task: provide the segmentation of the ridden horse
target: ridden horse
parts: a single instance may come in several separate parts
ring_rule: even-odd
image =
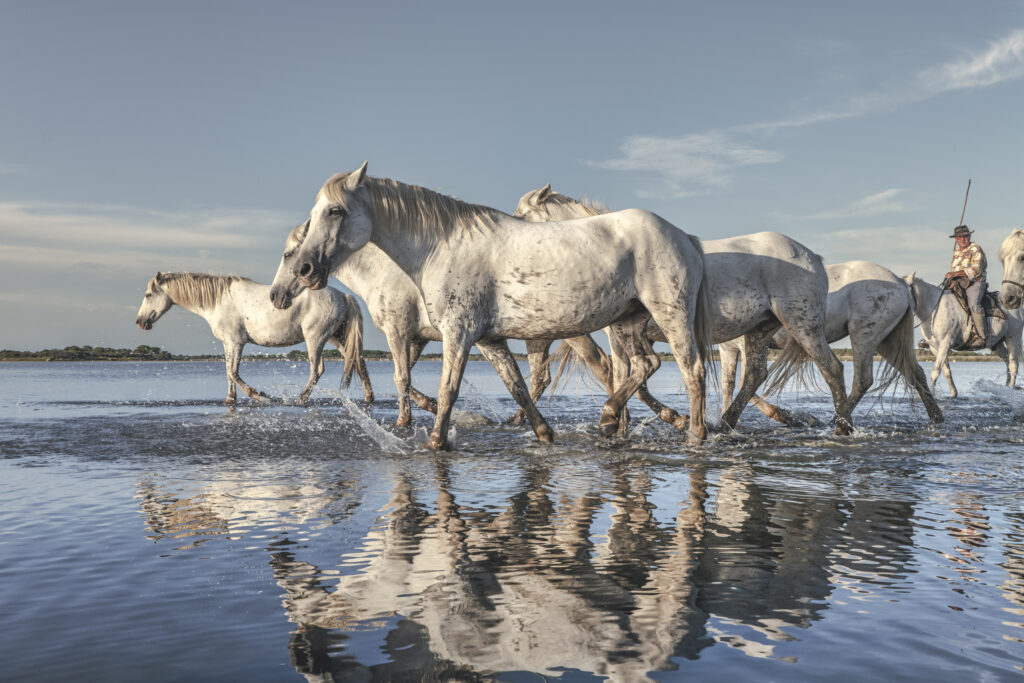
[[[948,355],[951,350],[963,348],[971,336],[972,324],[967,314],[956,301],[954,295],[911,274],[905,278],[911,289],[915,302],[915,313],[920,322],[922,335],[934,354],[935,358],[930,378],[930,388],[933,394],[940,370],[944,375],[949,385],[950,396],[954,398],[958,395],[948,363]],[[996,317],[988,317],[990,333],[986,338],[989,348],[1006,363],[1007,371],[1006,386],[1015,386],[1018,365],[1022,355],[1022,343],[1021,336],[1024,320],[1019,310],[1006,311],[1006,321]]]
[[[914,301],[906,282],[882,266],[866,261],[853,261],[826,266],[829,283],[825,328],[826,338],[830,344],[849,336],[853,355],[853,383],[847,402],[850,414],[873,384],[873,360],[876,350],[889,365],[880,382],[880,388],[884,388],[901,377],[918,392],[932,423],[942,423],[943,415],[930,390],[924,373],[916,359],[914,344]],[[742,346],[734,341],[719,345],[723,376],[723,395],[730,395],[735,381],[736,366],[742,354]],[[787,412],[755,395],[751,402],[766,415],[785,423]],[[786,349],[791,339],[785,330],[779,330],[769,344],[775,348]],[[791,358],[793,375],[803,359]],[[779,376],[778,383],[783,383],[787,377]],[[788,347],[799,354],[798,347]]]
[[[244,346],[249,343],[270,347],[288,346],[305,341],[310,367],[309,379],[298,400],[304,404],[324,370],[322,348],[328,340],[341,351],[345,362],[344,386],[350,382],[353,369],[358,372],[362,381],[365,400],[369,403],[375,399],[362,355],[362,318],[358,303],[352,296],[331,288],[303,294],[287,312],[276,310],[269,302],[269,287],[238,276],[221,276],[186,272],[158,273],[148,283],[135,323],[143,330],[149,330],[160,317],[176,304],[204,318],[215,337],[223,343],[229,391],[225,403],[236,403],[236,384],[252,399],[267,398],[266,394],[249,386],[240,378],[238,370]]]
[[[446,447],[451,412],[471,346],[475,343],[495,367],[542,442],[550,441],[554,434],[534,405],[505,340],[566,338],[611,325],[619,352],[630,356],[632,373],[603,406],[600,424],[603,432],[615,431],[624,402],[661,362],[642,334],[643,325],[652,316],[668,336],[695,409],[689,427],[693,441],[707,437],[704,416],[706,347],[702,253],[690,237],[654,214],[636,209],[598,217],[564,222],[555,227],[528,223],[492,208],[469,204],[420,187],[367,176],[365,162],[356,172],[333,175],[320,190],[295,256],[293,272],[304,287],[323,288],[330,272],[370,241],[377,245],[411,278],[423,295],[429,318],[442,335],[443,359],[437,418],[427,446],[434,448]]]
[[[707,286],[711,303],[713,341],[720,343],[742,336],[748,352],[743,368],[742,386],[735,400],[723,393],[723,424],[734,428],[743,409],[767,376],[767,341],[781,327],[786,330],[816,363],[832,391],[836,416],[836,433],[847,434],[852,426],[847,404],[842,365],[831,350],[823,332],[826,309],[827,277],[820,257],[796,241],[776,232],[763,232],[727,239],[702,241]],[[538,221],[602,214],[600,209],[553,191],[549,185],[523,195],[514,215]],[[641,387],[640,398],[667,422],[671,415]],[[663,333],[654,323],[647,326],[647,336],[654,341],[664,341]]]

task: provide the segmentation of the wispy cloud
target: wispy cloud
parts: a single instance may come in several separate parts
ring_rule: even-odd
[[[719,130],[676,137],[632,136],[621,145],[622,158],[588,163],[592,166],[609,170],[650,172],[659,176],[664,189],[674,196],[701,194],[730,185],[738,170],[745,166],[780,162],[785,157],[782,152],[762,148],[763,144],[743,141],[743,137],[769,135],[784,129],[792,129],[863,116],[931,98],[946,92],[969,88],[987,87],[1024,76],[1024,29],[1017,29],[983,49],[959,59],[920,71],[909,78],[872,91],[847,96],[834,106],[801,113],[784,119],[740,125],[724,131]],[[878,197],[878,206],[847,207],[851,211],[880,211],[884,197]],[[649,187],[639,194],[654,194]]]
[[[926,100],[946,92],[969,88],[986,87],[1024,76],[1024,29],[1017,29],[1001,39],[991,43],[985,49],[968,55],[964,58],[922,70],[905,82],[875,91],[849,96],[834,107],[801,114],[785,119],[737,126],[734,130],[749,133],[771,133],[788,128],[795,128],[838,120],[854,118],[912,103]]]
[[[922,72],[917,76],[917,84],[920,92],[933,94],[959,89],[990,86],[1008,80],[1024,76],[1024,29],[1018,29],[1001,39],[990,44],[987,50]]]
[[[867,196],[842,207],[801,217],[807,220],[831,220],[882,215],[914,211],[918,207],[904,199],[906,193],[905,189],[893,188]]]
[[[8,242],[35,244],[81,245],[92,248],[100,246],[157,250],[168,248],[233,248],[250,247],[275,237],[283,238],[291,224],[283,216],[269,212],[239,211],[214,211],[202,213],[161,213],[127,207],[51,205],[39,203],[8,202],[0,204],[0,239]]]
[[[623,156],[617,159],[589,163],[595,167],[611,170],[644,171],[659,174],[673,195],[680,196],[697,194],[728,185],[732,180],[734,169],[745,166],[777,163],[783,159],[782,153],[757,148],[738,141],[724,133],[717,132],[673,138],[636,136],[627,139],[620,149]]]

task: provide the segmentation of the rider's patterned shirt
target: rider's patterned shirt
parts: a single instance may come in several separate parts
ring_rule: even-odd
[[[972,242],[966,247],[962,249],[954,248],[951,264],[950,271],[954,271],[963,270],[967,276],[972,282],[986,279],[987,261],[983,251],[977,244]]]

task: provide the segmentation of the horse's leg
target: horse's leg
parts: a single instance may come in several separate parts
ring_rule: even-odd
[[[383,331],[387,339],[388,345],[391,350],[394,372],[393,377],[397,392],[398,408],[398,415],[394,424],[395,427],[408,427],[411,423],[411,411],[409,399],[410,386],[409,337],[406,330],[399,325],[393,325]]]
[[[534,404],[518,366],[505,341],[488,341],[478,340],[476,344],[498,373],[509,391],[525,413],[539,441],[543,443],[549,443],[553,441],[554,432],[546,422]]]
[[[853,376],[851,389],[846,402],[847,412],[851,415],[856,406],[870,388],[873,382],[873,358],[876,346],[870,342],[856,335],[855,331],[850,334],[853,368]]]
[[[442,372],[437,396],[438,410],[433,429],[425,446],[434,449],[442,449],[448,447],[448,432],[452,409],[457,398],[469,353],[474,342],[469,336],[464,334],[454,338],[450,335],[444,335],[443,350]]]
[[[526,345],[530,370],[530,398],[535,404],[551,382],[550,368],[547,361],[551,340],[526,340]],[[512,425],[523,425],[526,419],[524,410],[520,408],[508,421]]]
[[[689,415],[681,415],[656,399],[650,392],[645,381],[638,386],[637,397],[646,405],[663,421],[674,426],[679,432],[685,432],[689,424]],[[660,367],[660,359],[654,351],[647,335],[641,335],[639,339],[645,356],[654,356]]]
[[[409,396],[416,405],[420,408],[436,415],[437,411],[437,404],[436,400],[422,393],[410,384],[408,392]],[[410,371],[418,360],[422,352],[429,340],[422,338],[418,338],[409,344],[409,366]]]
[[[778,331],[778,321],[772,320],[759,325],[745,335],[742,340],[742,348],[743,352],[741,385],[739,390],[726,411],[722,413],[721,423],[730,428],[735,428],[739,418],[746,406],[751,400],[757,390],[768,376],[767,365],[768,340]]]
[[[248,385],[240,378],[239,371],[239,367],[244,343],[235,341],[229,343],[225,343],[225,350],[230,349],[227,353],[229,358],[228,369],[228,376],[230,380],[240,388],[252,399],[269,398],[266,394],[253,388]]]
[[[1022,351],[1022,339],[1021,334],[1017,331],[1007,344],[1008,348],[1007,369],[1008,373],[1007,382],[1007,386],[1014,387],[1016,386],[1017,373]]]
[[[951,398],[956,398],[958,393],[954,383],[948,362],[948,356],[952,341],[950,336],[946,336],[932,349],[935,356],[932,374],[932,387],[933,394],[935,385],[939,372],[943,373],[949,386],[949,393]]]
[[[365,403],[370,404],[374,403],[375,397],[365,361],[361,352],[356,355],[356,370],[360,377],[361,382],[364,395],[364,399]]]
[[[629,351],[624,341],[621,331],[609,326],[606,330],[609,340],[609,346],[611,354],[611,369],[609,387],[609,400],[616,395],[617,389],[625,384],[631,370]],[[619,433],[624,435],[628,429],[629,419],[624,403],[629,400],[628,394],[616,410],[609,412],[609,402],[605,402],[599,421],[599,428],[603,434]],[[612,421],[616,423],[618,427],[614,427]]]
[[[302,406],[306,404],[309,396],[324,371],[324,365],[322,355],[322,350],[323,342],[318,343],[315,341],[307,340],[307,351],[310,369],[309,379],[306,385],[300,394],[298,401]]]
[[[610,326],[610,339],[613,352],[613,373],[615,377],[615,390],[603,407],[600,422],[601,431],[607,435],[621,430],[620,416],[627,401],[660,366],[660,360],[651,348],[650,344],[643,335],[643,324],[647,321],[634,319],[623,323],[616,323]],[[619,356],[629,357],[629,370],[626,378],[621,378],[620,361]]]
[[[735,386],[736,374],[740,359],[741,352],[738,341],[732,340],[718,344],[722,376],[721,381],[721,414],[725,413],[732,403]]]
[[[233,370],[232,365],[234,361],[231,350],[227,344],[224,344],[225,356],[225,367],[228,386],[227,396],[224,403],[228,405],[237,403],[236,385],[233,378],[237,373],[237,367]]]

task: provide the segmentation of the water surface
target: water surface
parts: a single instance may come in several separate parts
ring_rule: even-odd
[[[554,446],[539,445],[528,429],[498,424],[514,407],[489,365],[469,364],[451,453],[422,450],[431,417],[414,410],[415,428],[391,430],[397,411],[389,363],[369,363],[379,401],[367,409],[336,385],[340,371],[331,363],[308,408],[281,402],[225,408],[226,382],[221,363],[3,363],[0,367],[0,652],[8,680],[541,680],[815,680],[841,675],[848,680],[1019,680],[1024,672],[1023,393],[1006,389],[999,363],[956,363],[960,399],[940,399],[947,423],[929,427],[923,406],[903,393],[863,401],[854,437],[833,437],[828,426],[793,431],[746,410],[740,430],[693,449],[634,401],[631,434],[603,440],[594,429],[602,398],[586,384],[575,384],[539,406],[558,434]],[[246,380],[276,397],[298,395],[308,373],[304,363],[245,362]],[[808,390],[783,395],[784,406],[828,420],[830,397]],[[685,406],[674,364],[666,363],[651,386],[664,401]],[[440,364],[423,362],[414,369],[414,385],[435,394]]]

